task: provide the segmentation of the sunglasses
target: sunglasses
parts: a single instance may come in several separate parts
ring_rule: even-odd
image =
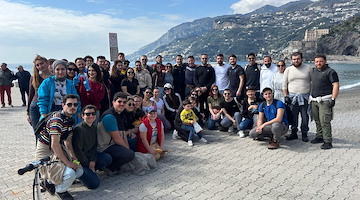
[[[230,95],[230,93],[224,93],[224,95]]]
[[[214,91],[215,91],[219,90],[216,88],[211,89]]]
[[[170,90],[170,88],[164,88],[164,90]]]
[[[152,92],[144,92],[147,94],[152,94]]]
[[[129,74],[134,74],[134,72],[126,72]]]
[[[96,115],[96,112],[93,112],[89,113],[84,113],[84,115],[89,116],[91,115],[94,116]]]
[[[197,93],[192,93],[194,94],[190,94],[193,96],[197,96]]]
[[[283,67],[285,65],[276,65],[279,67]]]
[[[117,100],[119,101],[115,101],[120,104],[122,103],[125,104],[127,102],[125,101]]]
[[[74,68],[68,68],[68,71],[78,71]]]
[[[135,104],[133,103],[128,103],[130,104],[126,104],[131,107],[131,106],[135,106]]]
[[[78,107],[78,103],[66,103],[66,106],[70,107],[75,106],[73,107]]]
[[[195,90],[195,92],[200,92],[200,90]]]

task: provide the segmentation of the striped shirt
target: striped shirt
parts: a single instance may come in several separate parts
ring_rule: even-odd
[[[51,141],[50,140],[50,135],[59,135],[60,137],[60,143],[67,139],[68,136],[72,136],[73,132],[73,128],[74,122],[72,118],[68,117],[64,114],[59,112],[55,112],[49,120],[46,125],[40,132],[38,139],[41,143],[48,145],[50,145]]]

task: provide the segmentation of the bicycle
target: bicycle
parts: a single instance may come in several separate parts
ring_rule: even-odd
[[[35,175],[33,183],[33,198],[34,200],[36,199],[41,200],[41,193],[42,191],[40,187],[40,170],[43,166],[47,166],[59,161],[50,161],[50,157],[48,156],[39,160],[26,165],[24,168],[20,168],[18,171],[18,175],[22,175],[35,169]],[[36,189],[36,193],[35,191]]]

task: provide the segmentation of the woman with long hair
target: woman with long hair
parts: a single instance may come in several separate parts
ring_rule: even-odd
[[[155,67],[155,71],[152,75],[152,82],[153,88],[158,88],[160,92],[160,96],[163,96],[164,92],[163,85],[164,87],[165,81],[165,74],[162,70],[162,65],[160,64],[156,64]]]
[[[75,63],[71,62],[69,62],[67,66],[67,79],[73,80],[76,75],[77,77],[77,75],[79,72],[78,68]]]
[[[81,100],[82,106],[90,105],[94,105],[96,108],[96,119],[94,123],[95,123],[96,125],[99,120],[100,116],[100,111],[102,107],[101,102],[105,95],[106,91],[104,84],[102,83],[102,79],[100,67],[97,64],[93,63],[89,68],[88,66],[87,74],[88,78],[80,77],[80,81],[78,85],[76,87]]]
[[[126,69],[124,69],[124,65],[122,61],[120,60],[116,60],[114,63],[114,64],[111,69],[110,80],[112,84],[111,84],[110,88],[111,92],[111,96],[114,96],[115,93],[123,91],[121,89],[121,84],[122,80],[126,77]]]
[[[39,108],[37,104],[38,94],[38,89],[43,80],[44,80],[51,76],[52,74],[49,69],[48,60],[44,57],[37,55],[34,59],[33,64],[34,62],[33,73],[30,79],[30,84],[28,100],[27,111],[27,119],[28,121],[32,126],[34,130],[39,120],[40,116]]]
[[[140,93],[140,88],[138,80],[135,77],[134,79],[135,73],[134,69],[130,68],[128,68],[126,73],[126,78],[123,79],[121,83],[121,86],[122,92],[126,94],[127,95],[139,95]]]
[[[216,128],[216,123],[218,123],[218,125],[221,121],[221,115],[222,113],[220,103],[224,101],[224,97],[219,93],[219,90],[217,85],[212,85],[210,89],[208,98],[207,99],[208,106],[210,114],[208,121],[208,129],[211,130],[215,130]]]
[[[63,97],[67,95],[67,94],[71,94],[78,95],[75,87],[74,86],[72,80],[66,79],[67,73],[67,63],[63,60],[57,60],[53,63],[54,75],[55,76],[51,76],[43,81],[40,85],[38,89],[38,100],[37,104],[39,107],[40,113],[42,117],[51,112],[61,110],[62,108]],[[80,114],[81,109],[80,104],[77,108]],[[75,119],[76,123],[75,124],[79,122],[77,116]]]
[[[173,79],[172,71],[173,67],[171,63],[167,63],[165,66],[164,82],[165,83],[171,83],[169,84],[173,85],[174,77]]]
[[[165,106],[165,116],[171,124],[172,127],[174,127],[174,122],[176,114],[177,113],[179,108],[182,106],[181,97],[177,92],[176,94],[173,90],[173,86],[169,83],[167,83],[164,85],[164,89],[165,95],[164,94],[163,99]]]

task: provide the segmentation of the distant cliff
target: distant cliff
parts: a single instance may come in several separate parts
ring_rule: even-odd
[[[330,29],[330,34],[324,36],[318,40],[317,53],[321,53],[333,55],[360,56],[360,17],[355,17]]]

